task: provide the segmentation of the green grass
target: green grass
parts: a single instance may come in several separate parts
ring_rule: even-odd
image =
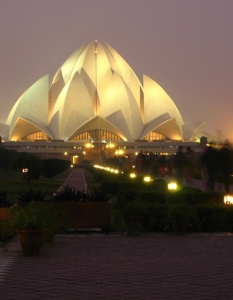
[[[47,192],[51,194],[58,189],[73,170],[74,169],[69,169],[59,174],[53,178],[49,179],[41,177],[39,180],[32,180],[28,182],[22,179],[22,173],[12,171],[4,172],[0,169],[0,190],[4,190],[8,192],[12,202],[13,202],[17,201],[17,197],[18,193],[22,192],[22,190],[29,190],[30,188],[36,191],[40,190],[43,192]]]
[[[12,179],[22,179],[22,173],[14,171],[10,171],[4,172],[1,168],[0,170],[0,180],[3,179],[7,179],[5,178]]]
[[[84,168],[83,171],[86,183],[89,190],[93,189],[94,188],[98,188],[100,185],[100,183],[95,181],[93,174],[91,172]]]
[[[26,181],[18,179],[2,179],[1,177],[0,182],[0,190],[4,190],[8,192],[12,202],[18,201],[17,200],[17,198],[18,194],[24,190],[29,190],[30,188],[35,191],[40,190],[43,192],[47,192],[51,194],[58,189],[61,184],[61,182],[57,181],[31,180],[30,184]]]
[[[45,180],[49,180],[49,181],[53,180],[54,182],[54,180],[57,181],[55,180],[64,181],[67,177],[68,179],[69,175],[75,170],[72,168],[68,168],[68,169],[58,174],[51,179],[43,179]]]
[[[4,190],[8,192],[12,202],[17,201],[18,194],[24,190],[29,190],[30,188],[35,191],[39,190],[43,192],[48,192],[50,195],[58,189],[69,176],[74,169],[70,168],[65,171],[61,173],[50,179],[41,177],[39,180],[32,180],[28,182],[22,179],[22,173],[18,172],[11,171],[5,172],[0,169],[0,190]],[[95,187],[99,187],[100,183],[96,182],[91,172],[85,169],[83,169],[84,174],[87,186],[89,190],[93,189]]]

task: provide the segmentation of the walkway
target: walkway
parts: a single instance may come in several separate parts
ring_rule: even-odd
[[[78,168],[76,169],[74,169],[74,170],[70,175],[65,181],[63,185],[59,188],[62,189],[63,186],[68,186],[77,190],[84,191],[82,192],[87,192],[87,187],[86,182],[84,176],[83,170]]]
[[[201,300],[214,299],[220,300],[233,299],[232,271],[233,267],[233,235],[197,235],[177,236],[160,234],[131,237],[123,235],[108,235],[94,234],[90,235],[76,235],[57,236],[53,245],[43,246],[39,257],[23,257],[16,236],[11,243],[8,254],[0,254],[1,259],[10,262],[0,267],[1,272],[0,279],[0,299],[7,300],[32,300],[36,299],[77,300],[103,300],[142,299],[149,300],[170,299],[174,300],[193,299]]]

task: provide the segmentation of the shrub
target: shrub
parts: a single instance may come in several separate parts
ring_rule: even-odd
[[[4,190],[0,190],[0,207],[5,208],[7,208],[11,206],[12,204],[9,197],[9,193],[8,192]]]
[[[117,209],[114,207],[112,207],[111,210],[111,230],[114,231],[124,232],[125,230],[125,224],[123,216],[122,211],[121,209]]]
[[[35,201],[45,201],[48,194],[48,192],[43,192],[40,190],[32,190],[30,187],[29,190],[23,190],[18,194],[17,199],[21,205],[26,204],[34,200]]]
[[[87,193],[83,191],[78,191],[68,185],[66,185],[62,187],[61,190],[57,191],[52,194],[53,201],[63,201],[61,202],[71,201],[75,202],[82,201],[87,201],[87,200],[89,197],[88,193]]]
[[[90,165],[91,163],[92,162],[86,159],[85,159],[81,161],[81,165],[82,164]]]
[[[139,197],[138,197],[133,201],[129,202],[125,202],[122,208],[123,217],[126,218],[133,216],[142,216],[144,217],[146,213],[146,208],[145,206]]]
[[[105,180],[101,182],[101,189],[105,191],[107,193],[105,194],[117,195],[117,194],[119,190],[119,184],[120,186],[119,180],[115,180],[117,179],[113,180]]]
[[[198,206],[197,208],[197,212],[200,220],[201,226],[201,231],[206,232],[225,232],[232,231],[232,221],[230,221],[233,216],[233,211],[232,209],[228,210],[228,208],[222,205],[218,205],[214,204],[212,205]]]
[[[10,219],[5,221],[1,222],[1,239],[6,240],[12,236],[12,233],[18,230],[46,230],[47,233],[51,235],[51,242],[55,232],[57,228],[57,213],[52,206],[48,205],[47,203],[31,201],[27,206],[22,207],[18,207],[13,210],[9,210],[11,217]]]
[[[88,192],[88,197],[83,199],[85,200],[83,201],[94,202],[105,202],[109,201],[109,197],[107,195],[106,191],[103,189],[95,187],[94,187],[89,191]]]
[[[146,205],[146,212],[145,216],[144,225],[145,230],[158,232],[162,232],[167,230],[167,224],[166,220],[167,212],[166,205],[162,203],[157,202],[155,203],[150,203]]]

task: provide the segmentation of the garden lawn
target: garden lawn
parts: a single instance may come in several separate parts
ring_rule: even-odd
[[[57,190],[62,183],[61,181],[57,181],[37,180],[31,180],[30,184],[26,181],[17,179],[2,179],[1,177],[0,182],[0,190],[4,190],[8,192],[9,193],[9,197],[12,197],[11,200],[13,202],[17,201],[17,195],[24,190],[28,191],[31,187],[32,190],[40,190],[43,192],[47,192],[50,194]]]
[[[83,171],[84,175],[88,190],[93,190],[91,189],[100,187],[100,183],[98,181],[97,183],[92,173],[88,170],[84,168],[83,167]]]
[[[0,171],[0,190],[4,190],[8,192],[9,193],[9,197],[12,197],[11,200],[13,202],[17,201],[17,195],[24,190],[28,191],[31,187],[31,189],[37,191],[39,190],[43,192],[48,192],[48,194],[51,194],[57,190],[63,183],[73,170],[74,169],[69,169],[65,171],[50,179],[41,178],[38,180],[32,180],[28,182],[22,179],[22,174],[18,172],[11,172],[13,171],[6,172]]]

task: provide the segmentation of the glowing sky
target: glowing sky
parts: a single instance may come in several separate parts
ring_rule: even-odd
[[[95,37],[100,41],[110,44],[129,64],[141,81],[143,73],[150,77],[162,86],[176,104],[182,116],[185,123],[207,121],[201,130],[216,135],[216,130],[220,128],[227,139],[233,140],[233,11],[233,0],[228,0],[0,0],[0,101],[1,105],[0,114],[0,122],[5,122],[12,107],[21,94],[43,75],[50,74],[50,79],[65,60],[81,45],[94,41]]]

